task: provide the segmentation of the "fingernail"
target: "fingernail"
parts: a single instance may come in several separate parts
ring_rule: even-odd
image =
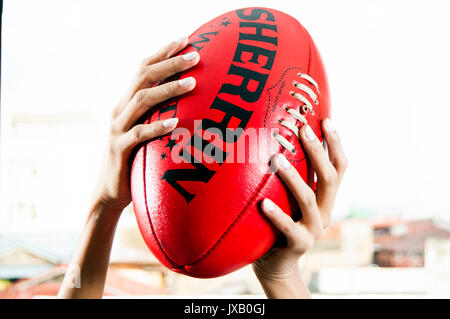
[[[284,169],[288,168],[290,165],[290,163],[283,154],[278,154],[278,161],[281,167]]]
[[[305,130],[305,136],[308,141],[314,141],[316,139],[316,135],[315,134],[309,125],[308,125]]]
[[[199,54],[195,51],[194,51],[187,53],[182,55],[182,56],[184,60],[189,61],[195,59],[198,55]]]
[[[162,122],[162,126],[166,128],[175,126],[178,122],[178,118],[169,118],[171,119],[167,119]]]
[[[325,121],[325,127],[327,131],[331,132],[335,132],[336,130],[334,124],[331,120],[332,119],[327,118]]]
[[[189,86],[193,84],[195,84],[195,79],[192,77],[188,77],[183,79],[182,79],[178,81],[179,85],[183,87],[185,87]]]
[[[179,38],[175,41],[178,43],[183,43],[186,39],[188,37],[184,36]]]
[[[264,199],[262,205],[263,205],[263,209],[266,211],[270,212],[274,211],[275,207],[274,203],[270,200],[268,199]]]

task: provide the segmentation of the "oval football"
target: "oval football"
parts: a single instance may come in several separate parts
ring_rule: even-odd
[[[138,149],[131,170],[131,185],[133,205],[140,231],[147,245],[160,262],[173,271],[200,278],[216,277],[229,273],[253,262],[267,252],[274,244],[279,234],[260,210],[260,202],[266,197],[271,199],[293,218],[299,218],[298,205],[276,174],[269,169],[270,159],[276,153],[283,153],[304,179],[314,188],[311,168],[300,144],[292,129],[282,125],[279,121],[288,121],[295,130],[304,124],[286,111],[291,108],[302,114],[317,136],[322,139],[320,124],[323,119],[330,116],[330,111],[327,80],[320,56],[309,34],[297,20],[283,12],[266,8],[245,8],[226,13],[204,24],[189,37],[189,44],[180,54],[196,50],[201,56],[197,66],[181,74],[181,78],[192,76],[197,80],[196,88],[191,92],[178,98],[169,100],[159,105],[147,115],[147,122],[174,117],[180,118],[178,128],[173,134],[147,142]],[[274,137],[279,134],[294,148],[289,151]],[[312,111],[306,107],[307,102],[313,106]]]

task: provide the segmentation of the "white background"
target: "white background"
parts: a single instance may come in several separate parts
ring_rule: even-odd
[[[408,218],[433,216],[450,221],[450,155],[448,138],[450,107],[449,95],[450,55],[450,1],[299,1],[162,1],[11,0],[3,2],[1,131],[2,181],[0,228],[9,231],[25,227],[11,216],[16,201],[28,197],[36,205],[41,229],[78,229],[82,225],[92,189],[95,185],[106,136],[109,113],[130,81],[140,61],[170,41],[189,34],[203,23],[224,12],[247,6],[265,6],[281,10],[297,18],[309,31],[322,54],[329,75],[334,120],[343,141],[349,160],[349,168],[339,194],[335,214],[338,219],[353,209],[369,210],[377,214],[402,214]],[[51,117],[67,115],[78,120],[69,125],[11,125],[18,115]],[[22,170],[16,165],[20,178],[14,175],[12,165],[19,162],[27,167],[29,161],[39,168],[37,172]]]

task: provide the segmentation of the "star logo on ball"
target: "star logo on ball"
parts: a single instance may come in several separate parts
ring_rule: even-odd
[[[165,152],[160,155],[161,157],[161,159],[163,159],[167,158],[167,154]]]
[[[172,151],[172,148],[176,145],[176,141],[171,139],[172,138],[168,138],[168,142],[165,146],[165,147],[169,147],[170,151]]]
[[[228,21],[225,21],[220,24],[221,25],[222,25],[226,27],[228,26],[226,25],[232,24]]]

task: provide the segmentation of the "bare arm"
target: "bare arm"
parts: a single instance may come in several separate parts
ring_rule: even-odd
[[[131,86],[113,111],[109,138],[106,150],[101,174],[93,198],[88,217],[58,295],[61,298],[102,298],[115,230],[122,211],[131,201],[131,195],[129,182],[130,166],[130,154],[137,145],[148,140],[170,133],[177,125],[179,119],[173,118],[146,124],[136,124],[139,118],[152,107],[165,100],[192,90],[196,84],[194,78],[189,78],[153,86],[172,75],[194,66],[199,62],[199,55],[195,53],[189,53],[182,56],[171,57],[187,45],[187,37],[170,44],[151,57],[144,60]]]
[[[98,203],[92,207],[81,235],[77,247],[63,281],[58,297],[63,298],[101,298],[103,294],[105,280],[109,263],[110,254],[116,227],[120,216],[121,211],[102,206],[102,204]]]

